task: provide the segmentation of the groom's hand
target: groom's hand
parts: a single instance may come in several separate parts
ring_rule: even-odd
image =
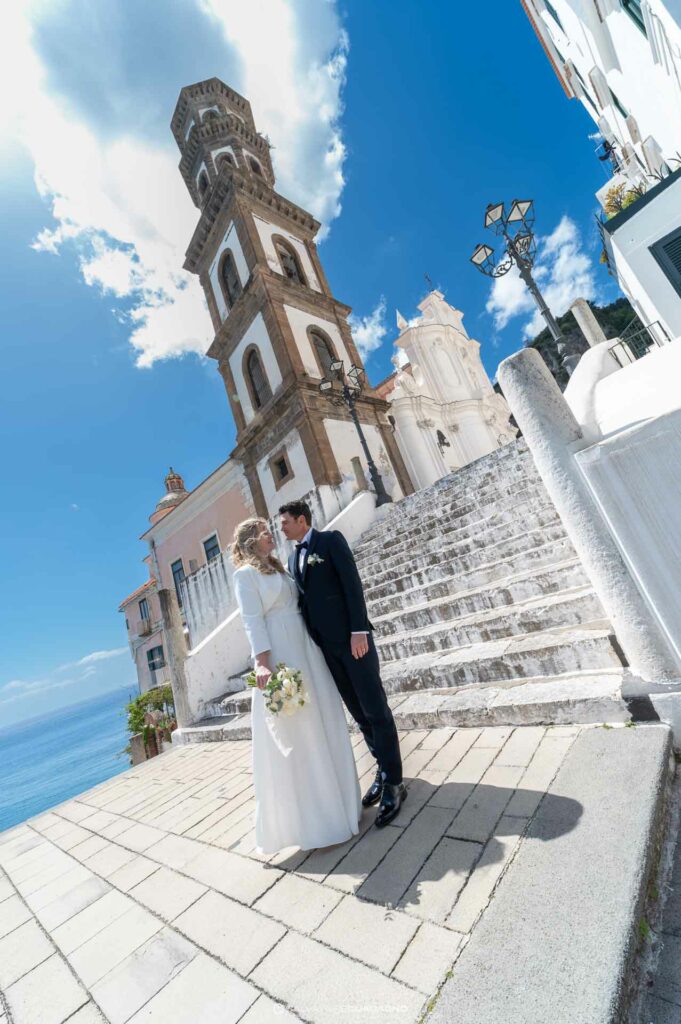
[[[368,635],[363,633],[351,634],[351,651],[352,655],[355,659],[359,659],[365,656],[368,652],[369,648],[368,639]]]

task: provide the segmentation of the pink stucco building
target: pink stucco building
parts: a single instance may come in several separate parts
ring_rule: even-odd
[[[166,664],[166,647],[158,593],[159,588],[174,589],[182,608],[181,582],[201,570],[209,562],[228,548],[236,525],[244,519],[254,514],[254,507],[241,465],[228,459],[190,492],[186,490],[182,477],[171,469],[165,479],[166,491],[149,518],[152,525],[140,536],[147,549],[143,560],[147,566],[149,578],[122,601],[118,609],[125,614],[130,649],[136,667],[140,692],[168,682],[170,678]]]

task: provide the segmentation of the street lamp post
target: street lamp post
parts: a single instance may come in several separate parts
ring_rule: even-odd
[[[367,461],[369,472],[376,496],[376,508],[393,501],[386,490],[380,474],[373,460],[356,411],[356,402],[362,392],[365,379],[365,371],[353,364],[346,375],[343,360],[333,360],[329,367],[329,376],[322,379],[319,386],[320,391],[335,404],[345,404],[349,411]],[[335,383],[340,384],[340,388],[333,387]]]
[[[485,213],[484,226],[503,238],[506,246],[505,253],[496,261],[494,257],[494,250],[488,245],[478,244],[471,257],[471,261],[482,273],[494,278],[502,277],[517,265],[519,274],[535,301],[554,340],[563,365],[568,374],[572,373],[579,359],[579,355],[568,356],[565,340],[531,272],[536,255],[536,241],[533,228],[535,218],[533,200],[516,200],[512,202],[509,212],[505,211],[503,203],[489,204]]]

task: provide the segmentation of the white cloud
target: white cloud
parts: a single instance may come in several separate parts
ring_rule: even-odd
[[[102,663],[128,653],[128,647],[106,650],[94,651],[74,661],[63,664],[51,671],[44,677],[33,680],[12,679],[0,687],[0,704],[5,704],[52,691],[84,683],[88,680],[93,680],[88,685],[87,693],[91,692],[92,685],[102,682],[98,677],[98,670]],[[70,670],[67,677],[62,676],[66,670]]]
[[[363,360],[380,347],[387,332],[387,327],[385,323],[386,305],[385,297],[381,296],[374,310],[366,316],[360,317],[350,314],[349,322],[357,349]]]
[[[551,234],[539,240],[538,254],[533,273],[545,299],[554,316],[559,316],[566,312],[573,300],[579,297],[593,299],[598,297],[593,265],[589,257],[584,251],[576,224],[568,216],[564,216]],[[487,312],[494,317],[494,325],[497,330],[503,330],[513,318],[530,314],[522,326],[524,340],[535,336],[547,325],[515,268],[502,277],[495,279],[486,306]]]
[[[150,77],[186,59],[187,35],[177,31],[162,54],[162,68],[150,50],[147,69],[140,55],[126,79],[119,74],[126,54],[118,23],[134,34],[144,9],[132,4],[115,17],[111,7],[99,13],[99,34],[93,32],[81,73],[93,76],[103,95],[101,111],[83,112],[82,93],[89,83],[75,83],[52,36],[66,50],[83,10],[70,0],[58,6],[25,0],[11,6],[4,32],[6,92],[15,102],[4,105],[13,112],[0,130],[20,137],[34,161],[36,186],[50,208],[56,224],[39,232],[33,246],[41,252],[57,254],[70,245],[77,249],[84,282],[123,303],[118,317],[128,324],[138,367],[148,367],[158,360],[194,353],[204,355],[213,334],[199,281],[180,268],[198,217],[177,168],[179,156],[167,126],[178,89],[164,93],[168,108],[159,110],[153,129],[163,117],[163,136],[145,132],[140,108],[149,107]],[[334,3],[310,6],[310,0],[254,0],[248,4],[225,0],[197,0],[183,9],[218,40],[196,80],[217,73],[250,99],[259,130],[271,136],[278,189],[327,224],[339,213],[345,151],[339,125],[348,44]],[[44,27],[52,48],[31,41]],[[181,16],[171,5],[158,12],[170,20]],[[107,82],[115,83],[116,95],[104,96]],[[221,66],[215,67],[215,46],[221,53]],[[112,117],[106,117],[105,101],[112,106]],[[21,81],[20,91],[11,83]]]
[[[128,652],[128,647],[121,647],[115,649],[95,651],[79,659],[75,664],[77,666],[82,666],[120,656]]]

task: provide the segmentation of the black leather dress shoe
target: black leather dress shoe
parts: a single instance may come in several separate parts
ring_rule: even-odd
[[[375,778],[371,785],[362,798],[362,803],[363,807],[367,807],[371,806],[379,801],[381,797],[383,786],[383,781],[382,772],[379,766],[377,770]]]
[[[407,794],[407,790],[403,783],[395,785],[384,782],[382,792],[381,801],[375,821],[375,825],[380,828],[384,826],[394,819],[399,812],[402,803],[406,798]]]

